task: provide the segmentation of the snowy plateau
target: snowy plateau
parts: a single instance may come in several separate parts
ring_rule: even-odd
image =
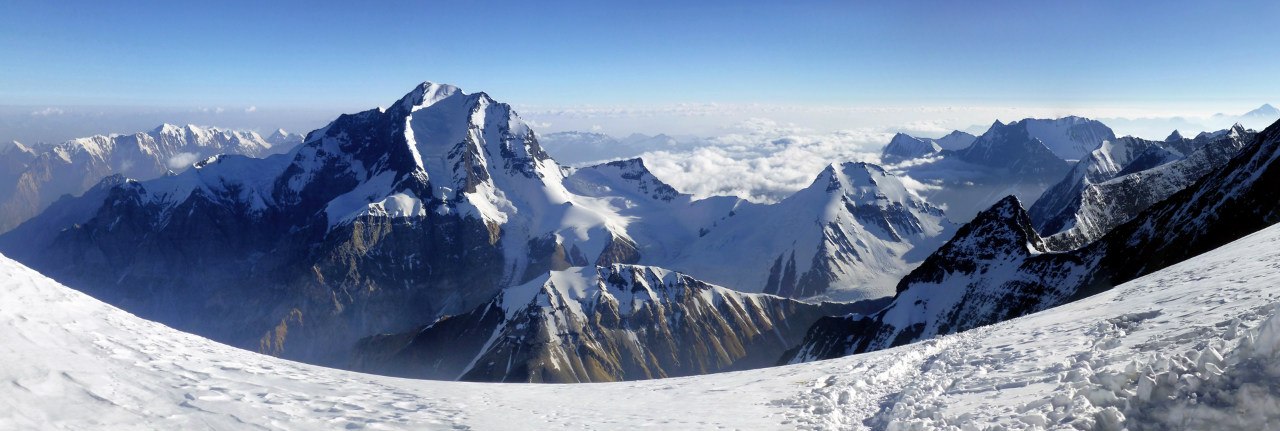
[[[63,286],[4,257],[0,263],[0,364],[0,418],[0,428],[131,429],[505,429],[610,429],[629,428],[688,429],[1270,429],[1280,421],[1280,396],[1274,386],[1280,375],[1280,321],[1276,305],[1280,298],[1280,227],[1271,227],[1208,253],[1077,302],[1002,323],[889,350],[791,366],[682,378],[580,385],[492,384],[412,380],[361,374],[301,364],[236,349],[141,319]]]

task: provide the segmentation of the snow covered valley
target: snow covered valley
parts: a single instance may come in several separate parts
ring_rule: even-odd
[[[236,349],[146,321],[60,285],[4,257],[0,262],[0,413],[0,429],[562,429],[614,429],[646,427],[660,429],[1268,429],[1280,426],[1280,317],[1275,317],[1280,283],[1280,227],[1271,227],[1208,253],[1077,302],[1002,323],[899,348],[814,363],[693,377],[617,383],[564,385],[498,384],[424,381],[375,376],[306,365]]]

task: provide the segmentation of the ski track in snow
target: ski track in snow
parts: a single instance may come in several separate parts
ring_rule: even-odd
[[[1280,371],[1265,361],[1280,352],[1280,317],[1267,322],[1272,332],[1256,330],[1274,312],[1280,280],[1280,227],[1270,228],[1223,248],[1079,302],[988,327],[879,352],[793,366],[683,378],[604,384],[548,385],[441,382],[390,378],[309,366],[242,351],[140,319],[57,284],[7,259],[0,259],[0,395],[0,429],[624,429],[1047,429],[1133,429],[1226,428],[1252,429],[1280,427]]]

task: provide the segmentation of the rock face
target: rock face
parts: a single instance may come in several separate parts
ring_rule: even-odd
[[[63,195],[79,195],[98,183],[102,178],[114,174],[122,174],[129,178],[148,179],[189,168],[192,163],[216,154],[236,154],[259,157],[270,153],[274,145],[253,132],[241,132],[191,126],[176,126],[166,124],[148,132],[129,135],[96,136],[69,141],[55,146],[35,149],[18,144],[0,152],[0,233],[6,232],[38,214]]]
[[[1210,250],[1280,221],[1280,202],[1274,195],[1280,184],[1280,124],[1273,124],[1227,163],[1209,172],[1189,187],[1175,193],[1086,246],[1067,252],[1048,252],[1015,201],[1005,200],[959,231],[953,239],[903,280],[891,305],[874,314],[825,319],[816,323],[802,346],[783,360],[806,361],[889,347],[1012,318],[1097,293]],[[975,249],[968,244],[983,244]]]
[[[1191,141],[1176,134],[1162,142],[1128,137],[1106,142],[1073,168],[1065,179],[1044,193],[1029,210],[1034,225],[1038,231],[1044,234],[1051,250],[1067,250],[1081,246],[1100,237],[1113,228],[1131,219],[1152,205],[1189,186],[1212,170],[1224,164],[1255,138],[1256,133],[1237,126],[1222,133],[1204,135]]]
[[[708,281],[748,292],[760,292],[795,298],[821,297],[842,300],[872,299],[891,295],[894,283],[939,245],[955,229],[941,211],[907,190],[897,177],[875,165],[860,163],[844,163],[827,167],[810,186],[776,204],[739,207],[730,217],[718,222],[665,266],[698,276]]]
[[[512,382],[600,382],[691,375],[772,365],[780,352],[798,343],[808,325],[827,313],[869,308],[875,304],[809,304],[769,295],[747,294],[705,283],[686,275],[651,267],[617,264],[599,267],[584,267],[552,272],[523,285],[505,289],[492,300],[464,314],[450,316],[405,333],[371,337],[361,341],[354,369],[417,378]]]

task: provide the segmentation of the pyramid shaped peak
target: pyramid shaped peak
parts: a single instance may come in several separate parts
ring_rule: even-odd
[[[435,83],[427,81],[420,84],[400,99],[398,105],[408,110],[412,110],[416,108],[430,106],[447,99],[457,96],[468,96],[458,87],[447,84]]]

